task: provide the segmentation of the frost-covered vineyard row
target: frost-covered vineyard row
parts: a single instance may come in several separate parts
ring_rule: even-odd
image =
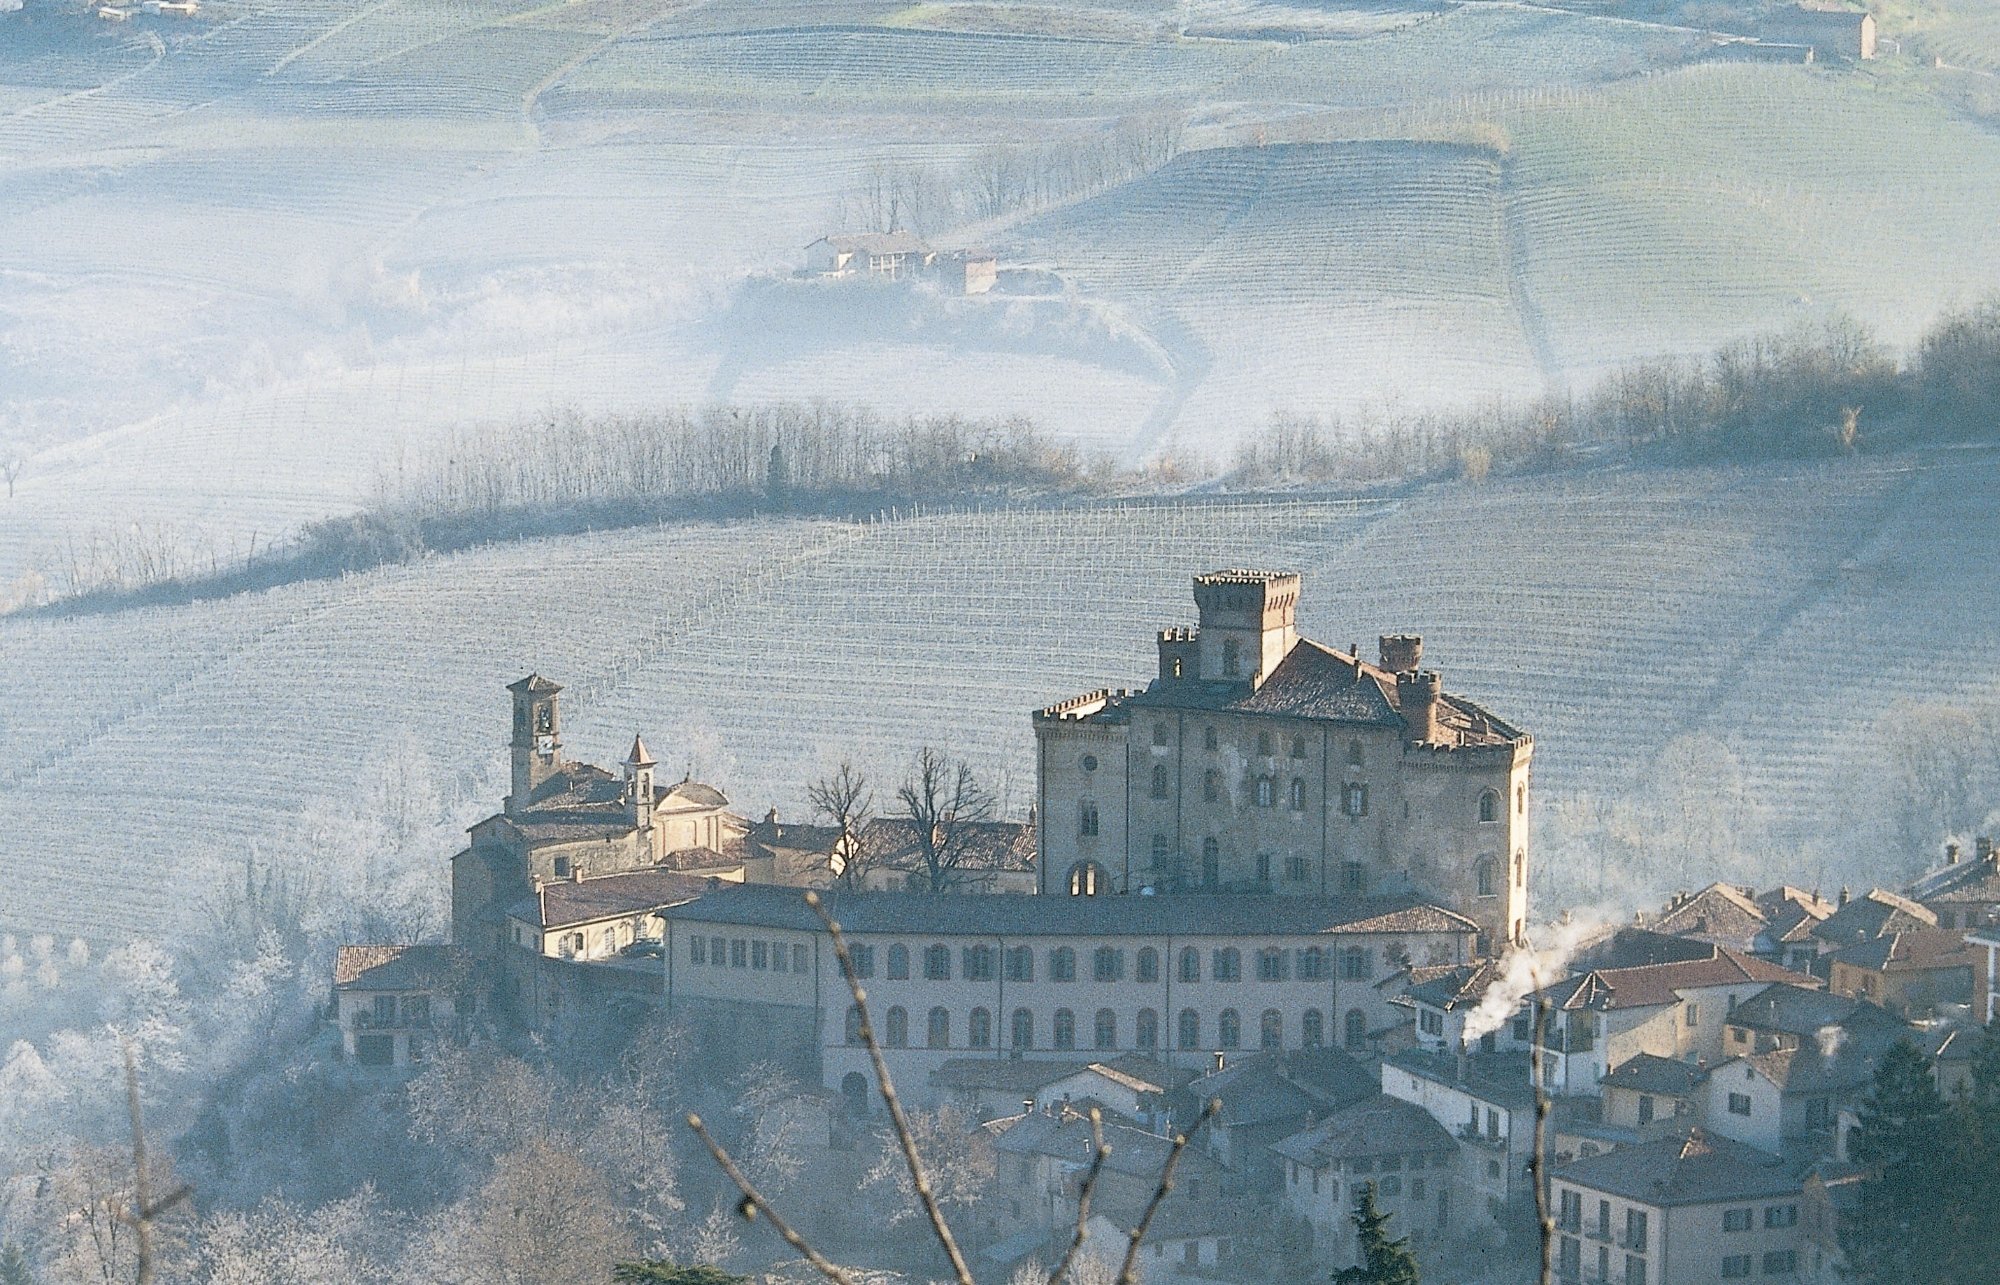
[[[1449,684],[1533,729],[1542,797],[1625,795],[1667,743],[1690,731],[1723,739],[1790,845],[1823,842],[1876,718],[1908,699],[2000,699],[2000,639],[1981,624],[2000,597],[2000,548],[1980,509],[2000,483],[2000,459],[1971,452],[1821,466],[1619,474],[1433,488],[1391,503],[1134,506],[1082,512],[927,516],[874,525],[817,524],[653,530],[495,549],[236,601],[78,621],[0,623],[0,657],[20,694],[0,726],[0,877],[10,886],[9,918],[48,931],[95,933],[164,923],[220,859],[307,860],[287,836],[300,811],[323,799],[337,811],[406,727],[445,778],[487,802],[499,797],[505,682],[534,667],[571,687],[566,742],[576,756],[610,763],[639,729],[668,770],[696,768],[747,810],[799,809],[804,781],[844,755],[888,779],[920,742],[943,742],[968,755],[1024,809],[1034,782],[1029,709],[1079,690],[1147,679],[1155,627],[1191,619],[1186,576],[1211,564],[1285,564],[1307,575],[1301,627],[1335,647],[1413,628]],[[53,853],[84,875],[59,889]]]

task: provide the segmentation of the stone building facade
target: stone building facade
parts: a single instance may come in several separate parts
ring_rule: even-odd
[[[1100,690],[1036,712],[1042,893],[1235,892],[1317,897],[1413,891],[1477,922],[1482,954],[1521,937],[1527,915],[1529,775],[1533,738],[1463,697],[1445,692],[1436,671],[1422,669],[1422,639],[1409,635],[1383,636],[1377,663],[1298,637],[1294,617],[1301,584],[1296,574],[1231,570],[1194,577],[1199,627],[1166,629],[1158,635],[1158,673],[1144,690]]]

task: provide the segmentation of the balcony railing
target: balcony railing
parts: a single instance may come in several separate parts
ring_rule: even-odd
[[[1480,1132],[1476,1127],[1469,1124],[1460,1124],[1457,1136],[1463,1141],[1469,1142],[1490,1150],[1503,1150],[1506,1145],[1505,1135],[1490,1135]]]
[[[382,1031],[430,1030],[436,1027],[430,1015],[398,1015],[386,1018],[373,1012],[361,1011],[351,1015],[350,1025],[354,1030]]]

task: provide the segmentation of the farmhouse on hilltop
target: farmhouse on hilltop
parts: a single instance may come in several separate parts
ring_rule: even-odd
[[[1832,59],[1853,61],[1874,59],[1877,51],[1876,21],[1869,12],[1801,4],[1777,9],[1762,22],[1760,33],[1765,42],[1810,48],[1817,61]]]
[[[862,277],[890,280],[908,279],[931,267],[937,255],[922,239],[907,231],[829,234],[806,246],[807,269],[810,274],[827,279]]]
[[[1521,937],[1527,916],[1529,735],[1465,698],[1445,692],[1438,672],[1422,669],[1421,637],[1383,635],[1376,664],[1299,636],[1294,621],[1301,580],[1292,573],[1228,570],[1194,577],[1199,626],[1159,632],[1157,675],[1144,690],[1095,691],[1042,709],[1036,716],[1043,893],[1236,892],[1307,896],[1415,891],[1480,924],[1480,955]]]

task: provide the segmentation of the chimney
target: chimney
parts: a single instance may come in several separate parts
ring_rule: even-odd
[[[572,865],[570,873],[570,882],[574,884],[580,884],[584,878],[584,869],[581,863],[576,863]]]
[[[1379,635],[1378,648],[1381,669],[1397,674],[1417,671],[1422,655],[1422,640],[1420,635],[1410,634]]]
[[[1439,708],[1441,692],[1441,676],[1435,671],[1413,671],[1397,674],[1398,705],[1406,725],[1405,740],[1411,743],[1435,743],[1441,739]]]
[[[1226,1066],[1226,1057],[1223,1051],[1218,1050],[1213,1053],[1213,1062],[1212,1071],[1218,1073],[1224,1070]]]
[[[1847,886],[1843,885],[1839,891],[1837,898],[1837,905],[1844,906],[1848,904],[1850,900],[1850,890]]]
[[[1978,860],[1984,862],[1994,862],[2000,858],[1996,858],[1996,854],[1993,840],[1988,837],[1978,837],[1975,841],[1975,855]]]
[[[778,812],[774,805],[768,809],[765,821],[767,825],[776,826],[778,819]]]
[[[1023,1111],[1023,1115],[1034,1115],[1036,1108],[1036,1100],[1031,1097],[1022,1100]]]
[[[1954,841],[1945,843],[1945,862],[1947,866],[1955,866],[1960,860],[1960,845]]]

